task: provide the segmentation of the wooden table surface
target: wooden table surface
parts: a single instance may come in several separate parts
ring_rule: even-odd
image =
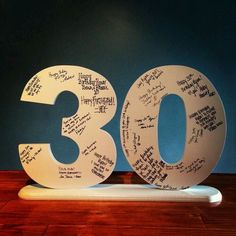
[[[218,188],[224,197],[220,204],[198,203],[149,202],[89,201],[28,201],[19,199],[17,194],[21,187],[32,182],[28,176],[22,171],[0,171],[0,235],[100,235],[160,235],[236,235],[236,175],[211,174],[202,184],[209,185]],[[115,172],[105,183],[144,183],[134,172]]]

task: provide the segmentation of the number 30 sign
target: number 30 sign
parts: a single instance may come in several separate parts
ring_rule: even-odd
[[[191,68],[183,66],[161,66],[148,71],[139,77],[130,88],[123,105],[120,122],[120,134],[122,147],[125,155],[133,170],[147,182],[156,186],[161,189],[175,190],[187,188],[201,182],[209,175],[219,159],[224,145],[226,130],[226,123],[224,109],[220,98],[215,88],[203,74]],[[77,188],[95,185],[107,179],[114,169],[116,161],[116,147],[111,135],[101,128],[110,121],[116,112],[117,102],[115,92],[109,82],[101,75],[89,69],[76,66],[55,66],[44,69],[31,78],[24,88],[21,99],[23,101],[47,104],[54,104],[57,97],[62,91],[69,91],[77,96],[80,106],[76,113],[70,117],[62,118],[61,134],[72,139],[79,146],[80,152],[79,156],[75,162],[70,164],[64,164],[57,161],[53,155],[49,143],[31,144],[19,144],[19,156],[24,169],[31,178],[43,186],[54,188]],[[169,94],[175,94],[182,98],[185,106],[186,116],[186,127],[185,150],[182,158],[178,163],[170,164],[162,160],[158,148],[158,118],[162,99]]]

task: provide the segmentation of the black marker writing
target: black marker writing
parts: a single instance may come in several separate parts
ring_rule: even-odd
[[[42,148],[40,147],[35,147],[28,145],[23,149],[25,150],[21,151],[20,156],[21,162],[24,163],[29,164],[31,161],[36,160],[37,156],[42,152]]]
[[[102,179],[106,178],[105,177],[105,172],[109,172],[111,168],[114,164],[114,162],[108,157],[104,155],[100,154],[97,152],[95,152],[94,155],[95,157],[93,161],[93,166],[91,170],[91,172]]]
[[[201,129],[193,128],[190,140],[188,141],[189,145],[191,143],[198,143],[198,139],[203,136],[203,129]]]
[[[135,161],[132,165],[137,173],[143,178],[147,181],[152,184],[159,185],[161,181],[162,182],[164,182],[168,175],[165,171],[165,163],[162,161],[155,160],[153,157],[153,153],[154,149],[151,145],[150,147],[147,147],[144,151],[140,153],[140,158]]]
[[[151,128],[155,126],[156,121],[156,117],[152,117],[149,115],[146,116],[142,118],[133,120],[135,121],[136,124],[137,122],[138,127],[140,127],[142,129]]]
[[[52,73],[53,72],[49,72],[49,77],[55,80],[60,82],[64,82],[69,80],[75,78],[75,75],[73,74],[69,74],[67,70],[63,69],[62,69],[58,70],[59,71]]]
[[[127,114],[127,111],[130,105],[130,103],[131,102],[127,101],[124,107],[124,109],[122,113],[122,119],[121,130],[122,136],[121,134],[122,138],[122,144],[124,148],[124,150],[127,156],[129,156],[129,149],[126,144],[129,142],[129,130],[130,118]]]
[[[159,99],[157,99],[157,94],[164,90],[165,88],[165,87],[161,82],[160,80],[159,83],[159,84],[147,89],[145,93],[139,96],[139,100],[146,106],[150,104],[157,103],[155,102]]]
[[[64,120],[63,123],[62,129],[64,134],[69,134],[74,133],[78,135],[81,135],[84,131],[86,127],[88,121],[91,120],[91,116],[89,112],[82,116],[78,116],[78,114],[76,114],[69,118]]]
[[[146,85],[150,86],[151,82],[157,80],[163,73],[164,72],[158,69],[156,69],[154,70],[150,73],[147,73],[142,76],[138,81],[137,87],[139,88],[144,86]]]
[[[41,91],[42,87],[41,83],[40,85],[40,80],[37,75],[35,76],[30,80],[25,89],[25,91],[28,93],[26,94],[30,96],[34,96],[36,95]]]
[[[210,91],[208,87],[202,80],[202,76],[200,75],[196,76],[193,74],[188,74],[185,79],[178,81],[177,80],[177,84],[180,88],[182,92],[186,92],[190,95],[198,96],[198,97],[202,98],[206,96],[210,96],[209,97],[216,95],[214,91]]]
[[[102,79],[98,78],[93,79],[91,74],[87,74],[79,73],[78,78],[78,85],[79,83],[82,87],[82,90],[92,90],[94,93],[94,95],[98,95],[101,90],[108,90],[107,84],[107,81]]]
[[[95,150],[96,150],[97,146],[96,147],[97,141],[93,141],[90,145],[86,146],[86,147],[82,152],[83,155],[87,156],[87,155]]]
[[[70,179],[77,178],[75,179],[81,178],[81,172],[75,169],[75,167],[58,167],[59,178],[62,179]]]
[[[208,106],[206,106],[189,115],[189,118],[195,120],[196,124],[203,128],[204,130],[213,131],[218,127],[223,124],[223,121],[217,121],[216,114],[216,110],[214,106],[210,107]]]

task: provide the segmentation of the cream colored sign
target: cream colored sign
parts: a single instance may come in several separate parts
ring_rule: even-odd
[[[215,88],[203,74],[191,68],[183,66],[161,66],[148,71],[138,78],[130,89],[123,105],[120,123],[120,133],[122,148],[127,159],[134,171],[150,184],[154,185],[161,189],[174,190],[187,188],[201,182],[209,175],[219,159],[224,145],[226,130],[226,123],[223,105]],[[77,188],[95,185],[104,181],[113,171],[116,161],[116,149],[115,144],[111,136],[101,128],[111,120],[116,111],[116,95],[110,83],[101,75],[91,70],[76,66],[54,66],[41,71],[30,79],[24,89],[21,99],[23,101],[54,105],[57,96],[64,91],[70,91],[77,96],[79,103],[79,109],[74,115],[62,119],[62,135],[70,138],[77,143],[80,150],[79,158],[72,164],[64,164],[57,161],[53,155],[49,143],[27,144],[19,144],[19,150],[20,160],[27,174],[38,183],[44,186],[54,188]],[[158,120],[161,103],[164,97],[170,94],[175,94],[181,97],[185,105],[186,117],[186,131],[185,150],[182,158],[178,163],[172,164],[167,163],[161,158],[158,147]]]
[[[120,134],[122,147],[125,155],[128,161],[136,173],[149,183],[155,185],[161,189],[174,190],[187,188],[201,182],[209,175],[219,159],[224,145],[226,132],[226,123],[223,105],[217,91],[205,76],[196,70],[185,66],[174,66],[164,66],[155,68],[146,72],[136,80],[130,89],[123,105],[120,124]],[[162,99],[169,94],[175,94],[181,97],[185,105],[186,115],[186,131],[185,150],[182,159],[177,163],[173,164],[169,164],[162,160],[158,147],[158,118]]]
[[[44,186],[54,188],[75,188],[95,185],[105,180],[112,172],[115,166],[116,160],[116,149],[115,144],[111,136],[101,128],[111,120],[115,113],[117,103],[115,93],[110,83],[101,75],[91,70],[77,66],[68,66],[56,66],[44,69],[31,78],[24,89],[21,99],[23,101],[47,104],[54,104],[57,97],[62,91],[69,91],[77,96],[79,103],[79,108],[77,112],[70,117],[63,118],[61,132],[62,135],[70,138],[77,143],[80,150],[79,158],[73,164],[64,164],[57,161],[53,155],[49,143],[27,144],[19,144],[19,151],[20,159],[24,169],[30,177],[38,183]]]

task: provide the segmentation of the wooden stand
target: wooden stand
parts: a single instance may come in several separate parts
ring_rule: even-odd
[[[18,194],[21,199],[30,200],[85,200],[120,201],[160,201],[183,202],[203,202],[214,203],[222,201],[222,196],[219,190],[215,188],[209,186],[199,185],[183,190],[176,191],[166,190],[160,190],[151,185],[141,184],[101,184],[91,187],[87,188],[73,189],[51,189],[43,187],[37,184],[32,185],[28,185],[24,187],[20,190]]]

